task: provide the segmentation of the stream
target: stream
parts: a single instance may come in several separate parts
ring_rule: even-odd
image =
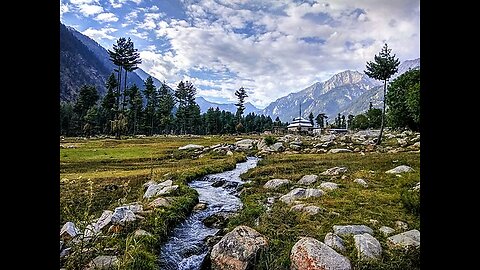
[[[236,168],[232,170],[220,173],[207,175],[199,179],[190,182],[189,186],[197,191],[199,195],[199,202],[208,204],[206,209],[194,212],[183,222],[175,228],[167,241],[162,247],[160,251],[159,260],[160,269],[171,270],[199,270],[208,250],[205,240],[208,236],[214,236],[220,229],[206,227],[202,221],[206,218],[214,214],[221,212],[235,212],[242,208],[242,203],[238,196],[238,187],[244,183],[239,176],[257,165],[258,158],[252,157],[248,157],[246,162],[236,164]],[[224,185],[217,187],[213,187],[212,184],[218,181],[225,181]]]

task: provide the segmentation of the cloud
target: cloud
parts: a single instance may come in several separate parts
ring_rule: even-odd
[[[86,4],[80,4],[82,5],[78,5],[78,6],[80,13],[86,17],[90,16],[95,15],[104,11],[103,7],[98,5]]]
[[[102,13],[98,15],[97,14],[96,20],[103,22],[116,22],[118,21],[118,17],[115,14],[111,13]]]
[[[94,29],[91,27],[81,33],[95,40],[99,40],[104,39],[112,40],[116,39],[116,37],[109,34],[116,32],[118,30],[116,29],[111,27],[99,29],[100,30]]]

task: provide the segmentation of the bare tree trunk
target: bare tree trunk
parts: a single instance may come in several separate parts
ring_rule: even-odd
[[[379,135],[377,139],[376,145],[380,145],[382,140],[382,136],[384,127],[385,109],[386,105],[386,84],[387,80],[384,80],[384,94],[383,105],[383,109],[381,121],[381,127]]]
[[[127,88],[126,89],[127,85],[127,72],[128,72],[126,68],[125,71],[125,77],[124,82],[125,80],[124,85],[123,95],[122,106],[122,111],[124,110],[125,104],[125,92]]]

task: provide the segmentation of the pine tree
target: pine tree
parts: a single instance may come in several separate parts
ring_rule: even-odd
[[[245,102],[245,98],[248,97],[248,96],[244,87],[240,87],[235,93],[235,96],[237,96],[239,102],[234,105],[237,106],[237,110],[236,115],[238,119],[240,119],[242,116],[245,109],[244,102]],[[241,120],[237,120],[239,121]]]
[[[106,122],[109,123],[115,119],[115,115],[118,108],[116,106],[116,95],[115,90],[117,87],[117,82],[114,74],[112,73],[109,77],[106,84],[107,92],[105,96],[103,98],[101,105],[106,118]],[[111,125],[107,125],[106,128],[105,133],[109,133],[110,129],[109,126]]]
[[[83,129],[85,123],[85,119],[84,118],[88,110],[95,105],[99,98],[96,87],[94,86],[87,85],[83,85],[80,90],[77,99],[73,108],[73,111],[77,114],[79,121],[79,129]]]
[[[142,115],[143,103],[142,96],[140,91],[136,84],[134,84],[128,89],[127,93],[128,101],[128,120],[130,124],[131,122],[131,131],[133,135],[137,134],[139,127],[140,120]]]
[[[140,54],[139,56],[138,50],[134,48],[134,44],[131,40],[129,37],[125,44],[125,50],[124,48],[125,53],[124,58],[123,68],[125,72],[124,83],[124,91],[128,90],[127,89],[127,76],[128,72],[131,72],[137,69],[139,67],[136,65],[141,64]],[[125,94],[123,97],[122,111],[123,110],[126,102],[125,99]]]
[[[158,92],[159,96],[158,98],[159,102],[158,107],[158,112],[159,126],[161,131],[165,134],[169,132],[173,121],[172,111],[175,103],[174,98],[172,94],[169,90],[167,86],[164,81]]]
[[[113,44],[113,50],[108,49],[109,59],[118,67],[113,71],[117,72],[117,96],[116,94],[117,109],[121,108],[120,107],[121,93],[121,84],[122,80],[121,80],[123,69],[125,64],[126,44],[127,41],[123,36],[116,41],[116,44]],[[117,111],[117,117],[115,118],[118,118],[118,113]]]
[[[354,118],[354,115],[349,114],[347,118],[347,127],[348,129],[352,129],[353,128],[352,126]]]
[[[327,118],[329,118],[324,114],[326,113],[320,113],[320,115],[319,113],[315,119],[318,126],[323,129],[325,126],[325,122],[323,121]]]
[[[150,75],[145,81],[144,84],[145,88],[143,91],[146,102],[145,111],[145,127],[148,127],[149,131],[149,133],[152,137],[154,130],[154,124],[155,114],[158,104],[158,97],[155,85],[154,84],[153,79]]]
[[[381,127],[379,135],[376,143],[377,145],[381,144],[383,131],[384,127],[385,117],[385,109],[387,94],[387,82],[391,76],[395,74],[398,70],[399,60],[395,58],[395,54],[390,55],[391,49],[389,49],[386,43],[377,57],[377,55],[374,56],[374,62],[367,62],[366,67],[367,70],[364,71],[365,74],[371,78],[378,80],[382,80],[384,83],[384,91],[383,108],[381,122]]]

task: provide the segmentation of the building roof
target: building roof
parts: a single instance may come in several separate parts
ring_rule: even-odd
[[[313,126],[310,122],[310,121],[302,117],[297,117],[295,118],[294,118],[291,124],[289,124],[287,128],[296,127],[313,127]]]

